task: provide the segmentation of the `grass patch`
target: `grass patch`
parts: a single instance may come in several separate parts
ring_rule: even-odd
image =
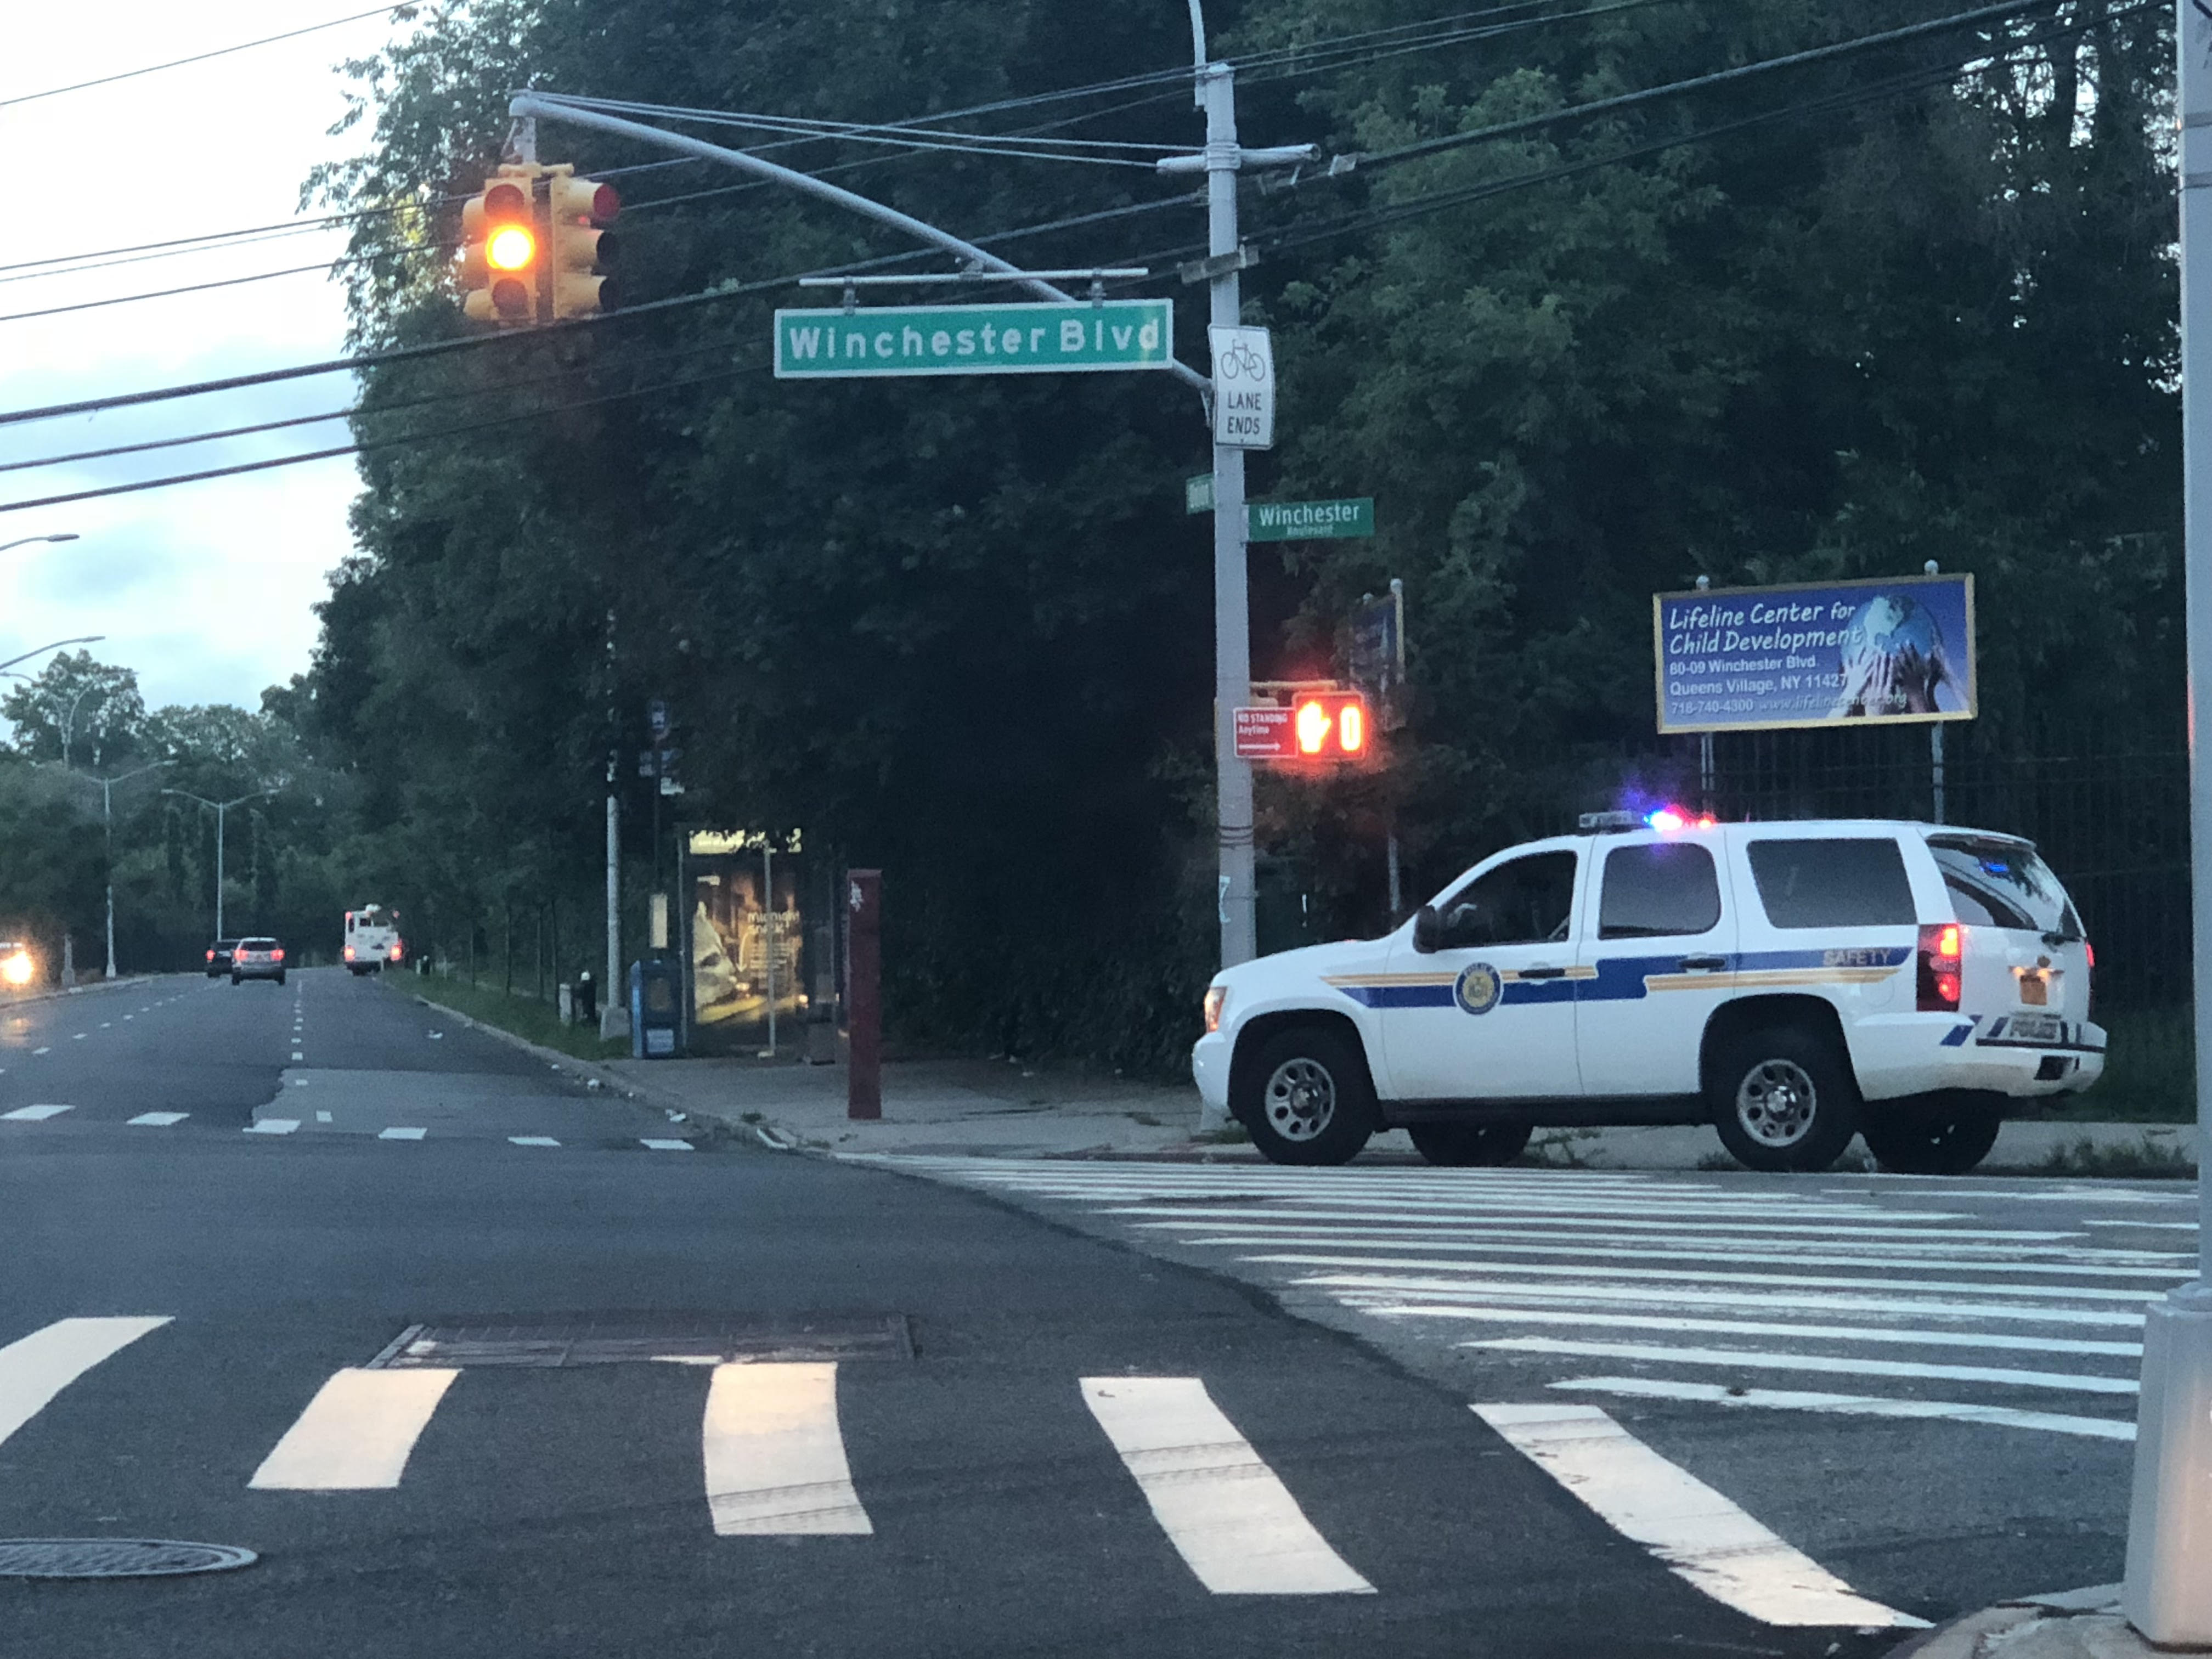
[[[554,1008],[535,999],[509,994],[496,987],[471,984],[465,980],[439,975],[400,974],[378,976],[400,994],[416,996],[575,1058],[592,1061],[628,1056],[630,1048],[626,1040],[603,1041],[593,1028],[563,1026]]]
[[[1192,1138],[1195,1143],[1211,1145],[1242,1145],[1250,1143],[1249,1133],[1242,1124],[1232,1122],[1220,1128],[1195,1133]]]
[[[2172,1007],[2100,1012],[2094,1017],[2109,1031],[2106,1066],[2101,1079],[2084,1093],[2061,1097],[2051,1103],[2051,1115],[2063,1121],[2189,1122],[2196,1118],[2192,1009],[2185,1003]]]
[[[1597,1139],[1600,1131],[1589,1128],[1571,1128],[1538,1133],[1513,1163],[1526,1167],[1587,1170],[1590,1165],[1577,1142]]]
[[[2145,1135],[2134,1144],[2098,1146],[2087,1138],[2052,1147],[2039,1163],[2025,1167],[2024,1172],[2035,1175],[2116,1178],[2192,1179],[2197,1171],[2195,1163],[2177,1146],[2155,1143]]]

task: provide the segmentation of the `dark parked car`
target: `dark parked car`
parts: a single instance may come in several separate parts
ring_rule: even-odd
[[[234,986],[249,978],[270,979],[281,985],[286,981],[286,951],[278,940],[266,937],[240,939],[232,952],[230,972]]]
[[[219,977],[231,969],[234,951],[238,943],[237,939],[216,939],[206,952],[205,971],[208,977]]]

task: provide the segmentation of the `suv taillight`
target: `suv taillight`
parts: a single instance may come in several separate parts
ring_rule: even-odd
[[[1958,923],[1926,925],[1920,927],[1917,958],[1917,1008],[1923,1012],[1957,1012],[1960,1002],[1963,960],[1963,929]]]
[[[285,954],[283,949],[279,947],[271,952],[271,959],[277,962],[283,962]]]

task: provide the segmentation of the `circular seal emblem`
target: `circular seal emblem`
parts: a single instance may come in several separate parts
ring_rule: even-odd
[[[1502,991],[1502,980],[1498,973],[1488,963],[1472,963],[1462,970],[1455,985],[1455,998],[1460,1006],[1469,1014],[1477,1015],[1486,1013],[1497,1005]]]

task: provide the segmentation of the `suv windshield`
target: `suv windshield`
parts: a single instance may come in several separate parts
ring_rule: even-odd
[[[1929,838],[1928,844],[1945,881],[1957,920],[1963,923],[2056,934],[2070,940],[2082,936],[2081,924],[2063,886],[2029,844],[1987,837],[1948,836]]]

